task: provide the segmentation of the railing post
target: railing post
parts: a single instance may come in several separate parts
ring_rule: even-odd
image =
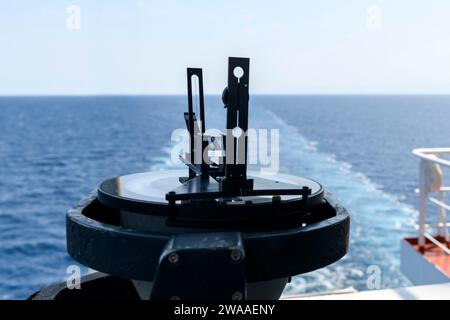
[[[420,165],[419,191],[419,237],[418,242],[420,249],[423,249],[425,244],[425,227],[426,205],[426,200],[428,192],[428,186],[427,181],[426,172],[428,165],[427,160],[422,159]]]
[[[446,214],[446,210],[443,206],[439,206],[440,210],[439,211],[439,220],[438,224],[439,226],[438,230],[439,230],[438,234],[447,242],[449,242],[449,236],[448,229],[446,223],[447,223]],[[440,200],[443,204],[445,201],[444,193],[442,190],[440,193]]]

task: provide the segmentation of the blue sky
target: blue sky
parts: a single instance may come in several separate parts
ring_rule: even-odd
[[[0,0],[0,94],[185,94],[185,67],[190,66],[203,67],[206,93],[219,93],[226,83],[226,57],[231,56],[251,57],[251,93],[334,94],[408,93],[450,93],[450,0],[386,0],[246,1],[222,0],[146,1],[142,0],[100,1]],[[67,6],[75,4],[81,9],[81,30],[70,30],[67,26]],[[367,9],[372,6],[379,8],[377,28],[372,26],[373,12]]]

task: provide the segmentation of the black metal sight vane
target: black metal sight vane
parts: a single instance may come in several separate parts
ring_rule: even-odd
[[[218,137],[209,137],[205,135],[205,113],[203,89],[203,79],[202,68],[187,68],[188,100],[188,111],[184,115],[190,138],[190,153],[181,159],[189,168],[188,177],[180,177],[181,186],[167,193],[166,198],[172,205],[178,200],[208,200],[241,196],[282,195],[302,195],[305,203],[312,191],[307,185],[301,188],[297,186],[261,178],[247,178],[248,127],[249,105],[249,58],[242,58],[230,57],[228,63],[228,84],[221,97],[226,108],[226,133]],[[217,163],[204,158],[204,150],[208,147],[208,143],[223,147],[221,160]],[[200,123],[193,109],[193,77],[198,77],[199,91]],[[201,141],[201,148],[197,148],[197,141]]]

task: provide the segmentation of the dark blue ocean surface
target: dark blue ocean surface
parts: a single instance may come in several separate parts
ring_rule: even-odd
[[[0,97],[0,298],[24,298],[41,287],[65,280],[67,267],[75,262],[67,255],[65,245],[65,212],[105,178],[128,173],[173,168],[169,156],[171,130],[184,127],[182,115],[186,107],[185,96],[126,97]],[[279,128],[281,141],[280,152],[281,172],[308,176],[319,181],[338,197],[352,214],[351,245],[349,254],[339,262],[321,270],[294,278],[292,283],[286,290],[286,294],[336,289],[352,286],[360,290],[367,289],[367,268],[374,264],[381,269],[381,287],[395,287],[409,284],[399,271],[399,242],[401,237],[413,233],[412,224],[415,219],[416,196],[412,193],[418,181],[418,160],[409,153],[416,147],[450,146],[450,97],[444,96],[254,96],[250,104],[250,126],[258,128]],[[224,110],[218,97],[211,96],[206,98],[207,108],[207,125],[224,127]]]

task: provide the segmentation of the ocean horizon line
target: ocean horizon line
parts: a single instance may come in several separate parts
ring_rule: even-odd
[[[252,96],[259,96],[263,97],[272,96],[287,96],[310,97],[371,97],[375,96],[386,97],[392,97],[399,96],[403,97],[408,96],[421,96],[425,97],[436,96],[450,96],[450,93],[252,93]],[[0,98],[23,98],[46,97],[176,97],[180,96],[185,97],[186,93],[146,93],[142,94],[128,93],[105,93],[83,94],[53,94],[49,93],[47,94],[0,94]],[[205,93],[205,96],[221,96],[223,93]]]

